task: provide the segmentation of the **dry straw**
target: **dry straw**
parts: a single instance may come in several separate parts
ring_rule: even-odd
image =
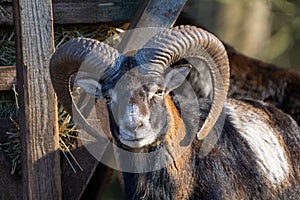
[[[79,37],[96,39],[102,41],[117,34],[121,30],[121,24],[102,24],[100,25],[77,25],[59,26],[55,27],[54,42],[56,47],[58,47],[72,38],[77,38]],[[59,138],[60,150],[65,157],[75,174],[76,172],[76,168],[82,170],[81,166],[71,152],[71,150],[76,142],[78,133],[75,123],[67,113],[63,110],[62,106],[58,105],[59,132],[60,140]],[[8,141],[0,144],[0,148],[12,162],[12,166],[11,173],[20,173],[21,169],[21,148],[19,136],[19,131],[15,133],[7,132],[8,137]],[[0,30],[0,66],[6,66],[15,65],[16,61],[15,50],[14,33],[12,29]],[[11,117],[12,119],[17,117],[17,94],[14,89],[13,95],[1,92],[0,93],[0,118]],[[16,129],[20,129],[15,121]]]

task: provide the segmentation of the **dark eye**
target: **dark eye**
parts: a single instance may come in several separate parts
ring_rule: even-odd
[[[163,96],[164,94],[164,90],[162,89],[157,89],[155,93],[156,95]]]
[[[110,95],[105,95],[104,98],[107,102],[111,102],[112,98]]]

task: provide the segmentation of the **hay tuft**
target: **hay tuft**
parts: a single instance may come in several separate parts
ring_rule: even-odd
[[[122,24],[103,24],[99,25],[72,25],[56,26],[54,30],[54,43],[56,48],[73,38],[92,38],[101,41],[114,36],[121,31]],[[63,109],[61,105],[58,105],[58,114],[59,132],[60,140],[59,138],[60,149],[73,170],[75,174],[76,172],[75,168],[72,163],[75,163],[80,170],[82,170],[80,165],[70,151],[74,146],[78,138],[78,132],[74,122],[69,115]],[[0,151],[4,152],[7,157],[11,160],[12,164],[11,174],[16,173],[21,174],[21,147],[19,130],[15,133],[7,132],[8,136],[8,141],[0,144]],[[1,30],[0,35],[0,66],[6,66],[15,65],[16,61],[15,50],[14,32],[11,28],[6,30]],[[16,119],[18,115],[17,94],[14,89],[14,94],[9,94],[1,92],[0,95],[0,118],[12,117]],[[16,126],[18,129],[18,125],[16,122]]]
[[[60,25],[54,27],[54,43],[56,48],[69,40],[73,38],[89,38],[96,39],[102,41],[110,37],[117,35],[118,31],[122,31],[122,23],[114,23],[116,24],[111,24],[89,25]],[[4,29],[0,31],[0,66],[10,66],[15,65],[16,61],[15,48],[15,42],[14,33],[13,29]]]
[[[10,66],[15,65],[16,61],[15,50],[14,31],[10,29],[6,29],[0,32],[0,66]]]

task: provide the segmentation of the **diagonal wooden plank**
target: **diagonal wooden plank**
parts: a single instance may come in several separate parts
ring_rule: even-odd
[[[187,0],[146,0],[141,6],[134,17],[131,21],[129,28],[130,29],[150,27],[168,28],[172,27],[179,15],[183,7]],[[135,43],[141,32],[137,31],[131,31],[125,33],[121,42],[118,47],[119,52],[129,52],[131,44]]]
[[[135,28],[150,27],[158,27],[167,28],[172,27],[179,15],[183,7],[186,2],[186,0],[146,0],[139,8],[136,13],[134,17],[131,21],[131,25],[130,25],[129,29]]]

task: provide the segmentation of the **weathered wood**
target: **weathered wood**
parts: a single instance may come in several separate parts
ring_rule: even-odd
[[[158,27],[167,28],[172,27],[179,15],[185,4],[186,0],[148,0],[143,2],[145,3],[144,4],[140,6],[135,15],[131,20],[131,24],[129,28],[130,29],[134,28],[151,27]]]
[[[60,166],[57,118],[57,104],[53,88],[51,86],[50,76],[48,71],[50,55],[54,51],[53,36],[53,22],[51,5],[51,1],[29,0],[14,1],[14,17],[17,57],[17,86],[19,97],[19,104],[20,108],[19,112],[21,140],[22,146],[22,170],[23,192],[23,199],[61,199],[62,195],[61,188]]]
[[[16,83],[16,70],[15,66],[0,66],[0,91],[11,90],[14,83]]]
[[[101,0],[87,0],[83,1],[77,0],[56,0],[53,5],[54,15],[54,22],[57,24],[65,24],[88,23],[111,22],[115,22],[128,21],[132,18],[137,8],[141,1],[142,0],[129,0],[125,1],[121,0],[111,0],[107,1]]]
[[[130,0],[126,1],[118,0],[87,0],[83,1],[79,0],[53,0],[53,6],[54,24],[73,24],[92,23],[115,22],[125,22],[130,20],[134,15],[138,7],[142,0]],[[0,26],[13,26],[12,7],[12,3],[0,3]]]
[[[129,29],[149,27],[153,27],[166,28],[172,27],[179,15],[186,1],[187,0],[146,0],[139,8],[136,14],[132,20],[130,24]],[[119,46],[118,45],[118,50],[125,53],[129,52],[131,45],[138,41],[139,35],[142,32],[136,31],[126,32],[125,34]]]

